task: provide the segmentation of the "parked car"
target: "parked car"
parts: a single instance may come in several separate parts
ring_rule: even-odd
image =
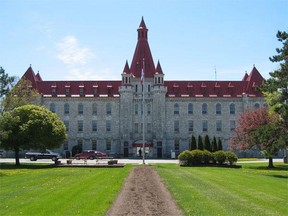
[[[75,157],[77,160],[82,159],[90,159],[92,160],[98,158],[106,158],[109,156],[105,153],[103,153],[99,151],[91,150],[85,150],[81,153],[79,153],[75,155]]]
[[[31,161],[36,161],[38,159],[52,159],[52,161],[56,161],[60,158],[61,158],[60,154],[58,153],[53,152],[50,150],[46,149],[46,151],[42,152],[28,152],[25,154],[25,158],[30,158]]]

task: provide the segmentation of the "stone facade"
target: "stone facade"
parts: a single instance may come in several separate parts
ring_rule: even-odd
[[[68,139],[57,151],[65,154],[72,151],[73,146],[78,145],[85,149],[95,149],[113,155],[118,155],[122,157],[139,157],[139,150],[143,144],[143,114],[144,116],[144,126],[147,157],[156,158],[170,158],[173,151],[177,155],[182,151],[188,149],[192,135],[199,136],[209,135],[210,139],[216,137],[222,139],[223,148],[227,150],[229,138],[233,135],[233,130],[236,125],[236,120],[245,109],[258,108],[265,104],[264,97],[257,91],[256,86],[262,84],[263,78],[254,66],[249,76],[247,73],[241,81],[165,81],[165,77],[159,62],[155,68],[148,42],[147,35],[148,30],[142,18],[138,31],[138,41],[130,68],[127,62],[121,75],[122,81],[43,81],[39,73],[35,75],[31,67],[25,72],[24,77],[30,80],[33,87],[37,89],[41,95],[42,104],[58,115],[63,121],[67,128]],[[142,96],[144,91],[144,107]]]

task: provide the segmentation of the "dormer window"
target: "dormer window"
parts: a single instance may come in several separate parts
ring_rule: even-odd
[[[53,87],[52,90],[51,94],[53,95],[51,96],[56,96],[56,88]]]
[[[80,96],[84,96],[84,88],[82,86],[79,90],[79,92]]]
[[[67,96],[71,95],[70,94],[70,87],[66,87],[65,90],[66,97]]]

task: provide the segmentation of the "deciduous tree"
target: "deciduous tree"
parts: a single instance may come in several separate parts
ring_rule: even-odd
[[[16,165],[20,165],[19,156],[19,150],[27,150],[31,148],[36,149],[43,150],[47,148],[58,148],[65,141],[66,137],[66,129],[64,123],[57,117],[58,116],[47,109],[48,108],[32,105],[26,105],[16,108],[9,112],[4,112],[0,117],[0,133],[5,135],[0,137],[0,146],[7,150],[11,150],[15,152]]]
[[[235,129],[235,134],[231,139],[229,145],[232,150],[243,150],[250,149],[256,147],[263,152],[265,156],[269,158],[269,167],[273,167],[273,157],[281,148],[284,144],[284,140],[279,140],[279,136],[281,137],[284,131],[279,120],[279,115],[275,113],[269,113],[268,108],[263,108],[259,109],[253,110],[248,110],[242,113],[238,119],[238,125]]]

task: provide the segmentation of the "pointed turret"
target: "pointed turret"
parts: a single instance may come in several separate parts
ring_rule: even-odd
[[[142,19],[138,29],[137,28],[138,34],[138,40],[130,68],[130,72],[135,76],[140,78],[141,76],[141,71],[143,67],[143,62],[145,62],[144,73],[146,78],[147,77],[153,77],[155,73],[155,67],[152,56],[149,46],[148,41],[148,30],[146,27],[143,17],[142,18]]]
[[[257,69],[256,68],[254,65],[253,68],[251,72],[247,78],[246,79],[247,83],[246,88],[246,92],[250,92],[251,90],[257,86],[259,86],[263,84],[264,80],[264,79]]]
[[[156,73],[163,74],[162,68],[161,67],[159,59],[157,65],[156,69]]]
[[[33,88],[37,89],[37,81],[36,83],[37,79],[36,76],[31,66],[30,64],[30,66],[22,77],[21,79],[23,79],[23,78],[28,80],[30,81]]]
[[[126,62],[125,66],[123,70],[123,73],[130,74],[130,70],[127,59]]]

